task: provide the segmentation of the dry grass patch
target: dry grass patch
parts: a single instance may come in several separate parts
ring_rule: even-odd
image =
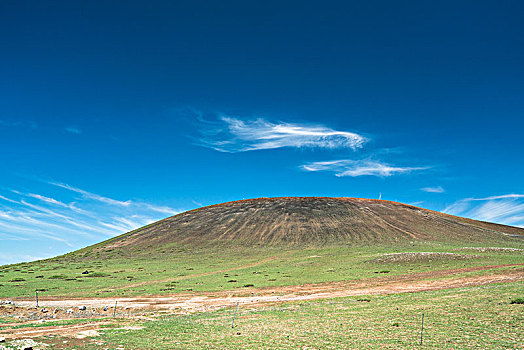
[[[461,254],[441,252],[404,252],[402,253],[396,253],[384,254],[369,262],[378,263],[395,263],[418,262],[430,262],[434,260],[466,260],[480,258],[482,257],[478,255],[465,254]]]
[[[524,254],[524,249],[513,248],[503,247],[464,247],[460,248],[453,249],[454,251],[471,250],[481,252],[523,252]]]

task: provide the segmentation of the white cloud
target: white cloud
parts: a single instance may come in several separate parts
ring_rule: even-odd
[[[474,199],[476,198],[471,198],[471,200],[482,201],[488,200],[507,199],[515,199],[524,198],[524,195],[522,194],[505,194],[507,195],[503,195],[493,196],[484,198]]]
[[[9,202],[14,203],[18,203],[18,202],[8,198],[1,195],[0,194],[0,199],[2,199]]]
[[[97,194],[62,183],[52,182],[46,182],[49,184],[72,191],[73,192],[79,193],[83,196],[84,200],[89,199],[113,206],[119,207],[140,208],[144,211],[151,211],[164,214],[174,215],[180,212],[168,206],[160,206],[149,203],[132,201],[131,200],[123,201],[114,199]],[[86,214],[89,213],[75,206],[76,202],[72,202],[65,205],[72,210]],[[56,200],[44,197],[43,199],[53,203],[58,204]],[[43,197],[38,195],[31,195],[36,198]]]
[[[200,207],[201,207],[205,206],[201,203],[197,201],[193,200],[192,199],[192,203]]]
[[[219,151],[232,153],[257,150],[274,149],[286,147],[300,148],[304,147],[333,149],[338,148],[350,148],[354,150],[362,147],[367,139],[361,135],[351,132],[333,130],[324,126],[288,123],[272,123],[260,118],[255,120],[245,121],[227,116],[221,116],[222,125],[211,130],[205,130],[206,138],[201,140],[203,145]]]
[[[46,203],[61,207],[68,208],[79,213],[90,215],[94,215],[86,211],[75,206],[75,201],[67,204],[50,197],[43,196],[38,194],[30,193],[24,193],[15,190],[11,190],[11,192],[21,195],[21,196],[35,198]],[[12,203],[24,204],[27,205],[24,201],[17,202],[4,197],[0,195],[0,198],[8,201]]]
[[[421,188],[421,190],[426,192],[433,193],[443,193],[446,191],[440,186],[436,187],[429,187]]]
[[[493,222],[520,227],[524,227],[524,194],[507,194],[480,198],[468,198],[460,200],[446,207],[442,212],[449,214],[467,217],[478,220]]]
[[[0,261],[1,261],[6,264],[12,264],[20,262],[27,262],[32,261],[39,260],[51,257],[51,255],[43,256],[36,256],[24,254],[9,254],[4,252],[0,252]]]
[[[319,162],[314,162],[301,166],[301,168],[307,171],[327,171],[334,172],[337,177],[343,177],[348,176],[352,177],[365,176],[365,175],[372,176],[387,177],[398,174],[410,173],[412,171],[428,169],[428,167],[401,167],[393,166],[377,161],[368,159],[364,160],[357,160],[344,159],[340,160]]]
[[[68,240],[57,235],[50,234],[44,229],[40,227],[36,228],[32,228],[22,223],[20,225],[12,224],[0,221],[0,227],[3,231],[7,230],[7,234],[11,234],[15,240],[26,240],[38,238],[38,237],[56,241],[61,242],[70,247],[72,247]],[[4,239],[7,240],[12,240],[10,239]]]
[[[71,186],[67,184],[52,182],[47,182],[50,184],[56,186],[75,192],[82,194],[84,198],[96,200],[107,204],[126,207],[130,205],[132,201],[121,201],[102,196],[77,188]]]
[[[52,198],[36,194],[29,193],[27,196],[38,199],[47,203],[58,205],[63,207],[67,207],[67,205],[63,203]],[[19,195],[21,193],[17,191]]]
[[[0,242],[3,250],[10,250],[10,241],[25,241],[25,252],[17,248],[20,256],[41,252],[41,247],[52,241],[54,255],[86,246],[143,226],[179,212],[172,208],[135,200],[121,201],[93,193],[62,183],[48,183],[68,191],[58,191],[53,187],[53,195],[32,193],[24,193],[20,191],[10,190],[13,199],[0,195]],[[0,265],[8,261],[0,257]]]
[[[67,127],[66,126],[65,130],[70,133],[76,134],[80,134],[83,132],[79,129],[71,126]]]
[[[39,212],[45,213],[46,215],[50,217],[54,217],[64,219],[71,219],[71,218],[55,211],[48,208],[33,204],[29,203],[25,200],[21,199],[20,203]]]
[[[149,209],[153,211],[166,214],[173,215],[177,214],[180,211],[174,210],[174,209],[167,206],[160,206],[154,205],[147,203],[141,203],[141,205],[143,205],[147,207]]]
[[[39,126],[33,121],[29,121],[25,120],[25,121],[18,120],[14,121],[8,120],[1,120],[0,118],[0,126],[9,127],[18,127],[35,129]]]

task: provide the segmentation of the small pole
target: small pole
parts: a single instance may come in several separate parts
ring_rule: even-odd
[[[39,307],[38,298],[38,290],[35,290],[36,307]]]
[[[238,301],[236,307],[235,311],[234,316],[232,323],[232,326],[230,327],[234,328],[234,325],[237,312],[239,303]]]
[[[421,331],[420,340],[420,344],[421,346],[423,342],[423,338],[424,322],[424,314],[422,314],[422,318]]]
[[[118,301],[115,301],[115,305],[113,315],[114,318],[116,314],[117,302]]]

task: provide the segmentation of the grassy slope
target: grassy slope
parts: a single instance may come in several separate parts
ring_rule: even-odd
[[[349,280],[380,277],[387,271],[388,276],[475,266],[523,263],[524,251],[495,251],[453,250],[465,245],[448,245],[436,243],[421,243],[414,245],[380,246],[335,246],[297,249],[281,248],[202,248],[133,259],[114,258],[109,260],[90,261],[58,258],[32,263],[5,266],[0,269],[0,298],[15,297],[31,297],[35,289],[46,290],[41,296],[68,296],[72,297],[153,295],[242,289],[244,285],[252,284],[256,287],[264,287]],[[462,255],[458,258],[453,256],[436,259],[431,257],[413,261],[387,262],[375,261],[386,253],[405,252],[430,252],[450,252]],[[91,271],[87,276],[80,273],[85,270]],[[524,248],[514,244],[516,248]]]

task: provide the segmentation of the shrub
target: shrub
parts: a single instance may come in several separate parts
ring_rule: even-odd
[[[22,282],[26,280],[22,278],[21,278],[16,278],[9,281],[10,282]]]
[[[109,274],[98,272],[94,272],[96,273],[91,273],[87,275],[83,276],[86,277],[105,277],[109,276]]]
[[[524,304],[524,298],[514,298],[516,299],[512,299],[510,302],[510,304]]]

